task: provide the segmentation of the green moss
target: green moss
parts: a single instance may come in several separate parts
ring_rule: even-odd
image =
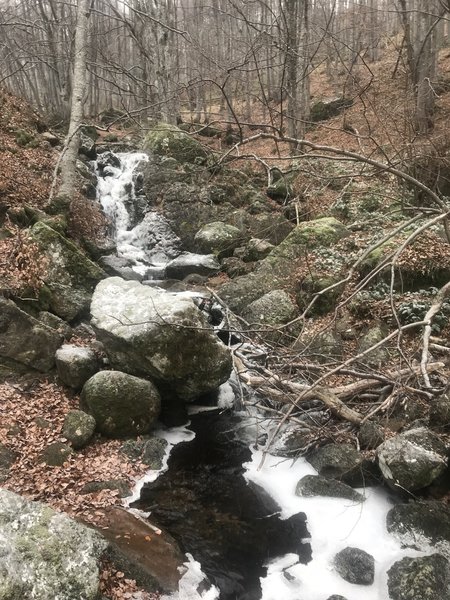
[[[161,156],[171,157],[182,163],[197,163],[199,158],[201,163],[207,159],[208,153],[199,142],[192,137],[175,126],[164,123],[159,123],[155,128],[148,133],[144,142],[144,149]]]
[[[15,136],[17,144],[23,147],[29,146],[32,141],[34,140],[34,136],[30,133],[22,129],[18,129]]]

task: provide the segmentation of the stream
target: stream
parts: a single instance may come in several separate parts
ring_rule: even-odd
[[[386,532],[385,517],[393,503],[385,491],[375,488],[360,490],[364,497],[364,502],[354,502],[340,498],[303,498],[295,495],[296,484],[303,476],[317,473],[304,458],[294,460],[267,455],[262,461],[263,446],[256,446],[255,416],[218,406],[213,400],[210,405],[190,412],[190,421],[184,428],[178,444],[170,444],[171,451],[162,471],[150,473],[138,487],[131,506],[151,514],[152,521],[167,530],[186,554],[187,574],[181,578],[179,592],[163,598],[169,600],[327,600],[334,594],[345,600],[384,600],[388,597],[386,571],[392,563],[405,555],[398,542]],[[143,153],[100,154],[94,166],[98,177],[97,198],[111,220],[119,257],[128,261],[134,271],[146,280],[163,279],[165,263],[183,252],[180,243],[163,216],[145,203],[135,186],[138,165],[150,159]],[[335,553],[349,546],[359,548],[371,554],[375,560],[375,582],[368,586],[351,584],[343,580],[332,567]],[[223,385],[222,394],[234,396],[228,383]],[[172,440],[177,437],[177,428],[166,430]],[[201,582],[204,573],[209,583]],[[416,555],[409,549],[408,556]]]

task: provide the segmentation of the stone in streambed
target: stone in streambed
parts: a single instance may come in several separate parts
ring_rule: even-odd
[[[160,397],[156,388],[151,382],[117,371],[101,371],[88,380],[84,386],[81,395],[81,406],[95,418],[97,430],[104,435],[112,438],[144,434],[150,430],[159,416],[161,405]]]
[[[336,554],[334,562],[335,569],[344,580],[354,584],[363,585],[370,585],[374,582],[375,564],[374,558],[366,552],[358,548],[348,547]]]
[[[99,367],[99,362],[93,350],[89,348],[76,346],[70,344],[66,344],[57,350],[56,355],[56,365],[59,378],[67,386],[77,390],[81,389],[86,381],[98,371]]]
[[[364,497],[358,492],[349,486],[341,482],[323,477],[314,475],[306,475],[298,482],[295,492],[297,496],[308,497],[313,497],[322,496],[334,498],[343,498],[355,502],[360,502],[364,501]]]
[[[406,557],[399,561],[395,562],[388,572],[388,584],[389,598],[392,600],[447,600],[450,596],[450,564],[444,557],[438,554],[434,554],[430,556],[418,557],[414,558]]]

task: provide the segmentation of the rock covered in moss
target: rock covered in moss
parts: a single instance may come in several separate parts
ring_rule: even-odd
[[[99,561],[107,547],[107,543],[96,531],[81,524],[39,502],[32,502],[4,489],[0,489],[0,537],[1,541],[0,600],[48,600],[52,599],[65,600],[98,600],[99,588]]]
[[[86,347],[81,347],[69,344],[65,344],[56,351],[56,365],[59,378],[66,385],[77,390],[82,388],[85,382],[97,372],[99,368],[99,362],[93,350]]]
[[[5,445],[0,442],[0,483],[7,479],[10,467],[11,467],[17,458],[17,454]]]
[[[336,570],[343,579],[351,583],[359,585],[370,585],[374,582],[375,566],[375,562],[373,556],[358,548],[348,547],[337,553],[334,559],[334,565]]]
[[[194,138],[174,125],[163,123],[158,123],[147,135],[144,142],[144,150],[151,152],[157,155],[173,158],[182,163],[189,163],[204,162],[209,154],[202,145]]]
[[[303,279],[297,291],[297,299],[298,305],[302,308],[306,308],[310,303],[314,296],[317,295],[316,300],[309,310],[309,314],[323,315],[335,308],[336,302],[342,291],[342,286],[335,285],[340,281],[340,277],[325,275],[311,273]]]
[[[448,462],[446,448],[439,436],[424,427],[420,427],[399,434],[380,445],[377,450],[378,463],[384,479],[391,487],[409,491],[419,490],[429,485],[440,475],[445,471]]]
[[[336,479],[350,485],[364,485],[364,481],[365,477],[364,472],[365,467],[363,456],[354,448],[348,444],[328,444],[315,450],[308,456],[308,460],[313,467],[318,471],[319,475],[329,479]]]
[[[221,342],[208,322],[205,314],[196,307],[191,297],[162,292],[133,281],[124,281],[118,278],[110,278],[100,283],[95,290],[91,306],[92,322],[98,337],[103,343],[112,365],[116,368],[131,374],[148,376],[163,385],[180,398],[190,400],[217,388],[228,379],[231,371],[231,356],[226,346]]]
[[[344,498],[354,502],[361,502],[365,499],[361,494],[349,486],[341,482],[316,475],[306,475],[298,482],[295,492],[297,496],[308,497],[324,496],[334,498]]]
[[[81,395],[81,406],[94,417],[98,431],[108,437],[123,437],[147,433],[153,426],[159,415],[161,407],[161,400],[157,389],[151,382],[119,371],[101,371],[96,374],[85,383]]]
[[[70,321],[88,310],[90,301],[95,285],[106,276],[103,270],[90,260],[71,242],[43,222],[38,222],[32,228],[30,233],[32,240],[39,245],[44,265],[42,278],[48,291],[48,300],[51,310],[58,316]]]
[[[71,444],[74,449],[80,449],[87,445],[91,439],[95,431],[96,423],[94,417],[81,410],[73,410],[68,412],[65,417],[62,434]]]
[[[71,326],[65,321],[59,317],[47,311],[40,311],[38,314],[38,318],[41,322],[63,336],[65,340],[70,340],[73,334]]]
[[[66,462],[73,452],[72,448],[68,445],[62,442],[55,442],[45,447],[41,454],[40,460],[50,466],[62,466]]]
[[[392,600],[447,600],[450,596],[450,564],[444,557],[438,554],[434,554],[429,556],[411,558],[406,557],[394,563],[388,572],[388,584],[389,598]]]
[[[260,323],[274,326],[284,324],[294,319],[297,314],[298,309],[289,296],[284,290],[274,290],[269,292],[260,298],[252,302],[243,312],[244,318],[251,323]]]
[[[23,311],[12,301],[0,297],[0,357],[12,360],[43,372],[48,371],[55,365],[55,352],[64,339],[59,333]]]
[[[194,243],[198,252],[206,254],[214,254],[221,257],[231,256],[234,250],[242,243],[243,237],[241,230],[234,226],[221,221],[216,221],[204,225],[196,234],[194,238]]]
[[[450,505],[437,501],[411,501],[406,504],[397,504],[388,512],[386,520],[387,530],[397,538],[404,547],[417,548],[426,552],[431,548],[438,551],[450,560]]]

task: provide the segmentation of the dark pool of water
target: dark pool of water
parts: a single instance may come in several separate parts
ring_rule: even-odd
[[[282,521],[278,516],[279,507],[259,486],[245,482],[242,464],[250,460],[251,454],[247,444],[237,438],[236,429],[240,424],[237,415],[209,412],[196,415],[192,418],[190,427],[196,434],[194,441],[179,444],[173,450],[169,460],[169,469],[154,482],[145,485],[136,506],[144,510],[151,510],[151,518],[175,538],[184,552],[189,552],[199,562],[210,581],[221,590],[220,600],[257,600],[261,597],[260,578],[266,575],[265,562],[287,553],[296,553],[303,564],[311,559],[310,545],[301,541],[309,537],[305,523],[305,515],[300,513]]]

